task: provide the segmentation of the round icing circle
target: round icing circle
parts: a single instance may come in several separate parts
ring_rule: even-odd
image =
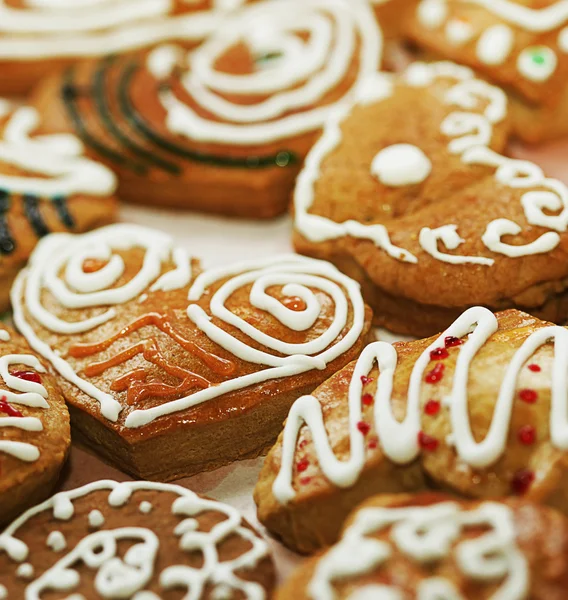
[[[419,148],[413,145],[407,144],[396,144],[383,149],[374,158],[371,165],[371,173],[375,177],[383,184],[391,187],[398,187],[417,184],[424,182],[430,174],[432,169],[432,163],[423,151]]]
[[[544,82],[552,76],[556,69],[558,61],[556,53],[551,49],[545,46],[534,46],[525,49],[520,54],[518,58],[517,65],[518,70],[523,76],[532,81],[538,83]]]

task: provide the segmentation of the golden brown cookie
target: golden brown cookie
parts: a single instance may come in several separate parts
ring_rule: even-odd
[[[31,506],[43,500],[48,496],[56,482],[60,471],[65,461],[70,444],[69,414],[60,388],[52,375],[47,372],[43,364],[20,336],[3,324],[0,328],[0,525],[4,525]]]
[[[27,107],[15,108],[0,99],[0,313],[9,309],[9,289],[18,272],[25,264],[38,239],[51,232],[62,231],[82,232],[112,222],[116,215],[116,201],[113,195],[116,183],[113,175],[107,168],[84,157],[82,145],[79,140],[70,135],[36,136],[40,117],[34,109]]]
[[[218,27],[232,9],[244,4],[245,0],[63,0],[0,0],[0,94],[25,94],[47,73],[69,66],[82,59],[133,52],[168,42],[175,42],[189,48],[194,46]]]
[[[0,597],[4,600],[20,600],[24,598],[120,598],[124,600],[171,600],[183,597],[197,600],[234,599],[264,600],[271,597],[275,581],[274,567],[267,544],[241,516],[235,508],[200,496],[180,486],[143,482],[96,481],[83,487],[57,494],[47,501],[29,510],[0,534]]]
[[[159,47],[143,59],[129,57],[85,63],[43,83],[35,94],[36,104],[46,113],[46,131],[72,131],[80,136],[96,157],[104,161],[118,173],[120,197],[135,203],[178,207],[253,218],[270,218],[287,211],[293,185],[303,160],[330,114],[350,100],[359,82],[379,68],[382,51],[382,37],[369,3],[359,0],[290,0],[260,2],[238,11],[191,54],[171,44]]]
[[[422,0],[407,20],[406,31],[411,40],[428,55],[469,65],[484,77],[505,88],[511,101],[515,134],[523,140],[531,143],[568,135],[568,12],[564,0]]]
[[[466,502],[439,494],[376,496],[359,507],[350,518],[338,543],[326,552],[305,562],[275,595],[278,600],[411,600],[422,599],[489,600],[499,598],[510,600],[564,600],[568,584],[568,524],[566,517],[551,509],[517,500]]]
[[[308,393],[356,357],[368,340],[371,312],[363,303],[358,284],[340,273],[330,264],[293,255],[276,256],[204,271],[165,233],[122,223],[80,236],[57,234],[44,239],[33,254],[28,268],[20,274],[12,290],[15,323],[27,340],[58,371],[77,435],[125,471],[146,478],[168,480],[186,476],[240,459],[257,456],[275,441],[290,406],[298,396]]]
[[[515,307],[558,323],[568,318],[568,297],[565,290],[568,273],[568,188],[561,182],[547,178],[535,163],[510,159],[502,154],[510,130],[506,98],[502,90],[476,79],[468,68],[448,63],[415,63],[400,77],[378,75],[361,88],[357,105],[327,125],[323,136],[309,154],[295,190],[295,247],[300,253],[329,260],[362,284],[365,298],[374,310],[376,323],[403,334],[426,336],[444,329],[468,306],[485,305],[495,311]]]
[[[335,541],[346,515],[360,502],[374,494],[417,490],[435,486],[465,497],[485,499],[516,495],[552,506],[568,515],[568,436],[566,366],[568,331],[512,309],[495,315],[485,308],[473,307],[467,311],[441,335],[428,339],[393,345],[378,341],[366,347],[358,361],[336,374],[312,395],[297,400],[291,410],[283,433],[267,457],[255,493],[260,520],[289,546],[306,553]]]

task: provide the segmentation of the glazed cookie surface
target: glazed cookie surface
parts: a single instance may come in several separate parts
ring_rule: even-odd
[[[242,5],[247,0],[13,0],[0,0],[0,9],[0,94],[25,94],[48,72],[73,64],[76,60],[138,51],[169,41],[180,43],[189,47],[198,43],[218,27],[230,10]]]
[[[375,342],[365,349],[356,363],[349,365],[310,395],[297,400],[291,410],[283,433],[267,457],[255,493],[260,520],[288,545],[305,553],[335,541],[340,527],[349,511],[371,495],[423,489],[432,485],[466,497],[484,499],[518,495],[535,502],[545,503],[568,514],[566,471],[568,464],[568,422],[566,418],[566,351],[568,347],[568,331],[512,309],[496,315],[478,306],[467,311],[442,334],[429,339],[394,344]]]
[[[278,256],[204,271],[166,233],[122,223],[79,236],[60,234],[44,238],[12,289],[15,323],[28,342],[58,370],[76,429],[94,447],[128,472],[148,478],[173,479],[257,455],[274,442],[292,402],[300,395],[310,391],[357,356],[368,338],[371,314],[363,302],[358,284],[327,263],[293,255]]]
[[[204,498],[180,486],[143,482],[98,481],[71,491],[58,493],[49,500],[31,509],[11,524],[0,536],[0,597],[6,600],[57,598],[120,598],[126,600],[170,600],[184,598],[199,600],[225,598],[260,600],[270,598],[275,579],[274,569],[267,544],[243,519],[234,507]]]
[[[509,125],[506,96],[501,90],[475,78],[470,69],[449,63],[414,63],[398,78],[379,74],[362,86],[357,104],[327,124],[325,132],[309,154],[295,189],[295,248],[301,253],[331,261],[362,284],[364,295],[374,311],[377,323],[394,331],[412,335],[430,335],[445,328],[468,306],[480,304],[496,310],[514,307],[558,323],[568,316],[566,288],[567,264],[568,188],[561,182],[547,177],[536,164],[503,156]]]
[[[72,135],[37,136],[36,132],[40,121],[40,116],[35,109],[28,107],[15,108],[0,98],[0,313],[9,309],[9,289],[17,273],[25,264],[38,239],[51,232],[64,231],[82,232],[112,222],[116,215],[116,201],[113,195],[116,183],[114,176],[107,168],[84,157],[82,144]]]
[[[471,66],[478,72],[506,89],[510,94],[516,135],[525,141],[536,142],[568,134],[568,83],[568,6],[564,0],[494,0],[421,0],[406,22],[406,30],[411,39],[428,54]]]
[[[70,444],[69,414],[61,391],[54,378],[27,345],[23,339],[12,330],[3,325],[0,329],[0,525],[4,525],[30,506],[46,498],[54,485],[65,461]]]
[[[564,516],[551,509],[516,500],[476,502],[457,501],[451,497],[438,494],[376,496],[358,508],[349,519],[340,541],[328,551],[306,562],[286,583],[276,596],[280,600],[301,599],[322,600],[363,599],[370,600],[495,600],[499,598],[510,600],[563,600],[567,584],[568,524]]]
[[[254,218],[270,218],[287,211],[295,178],[306,154],[316,140],[326,119],[340,106],[348,102],[361,81],[380,67],[383,40],[370,4],[361,0],[289,0],[260,2],[237,11],[197,49],[190,53],[172,44],[158,47],[143,59],[111,59],[83,64],[59,77],[46,81],[35,93],[36,103],[47,114],[46,131],[72,131],[80,135],[94,154],[118,172],[120,197],[132,202],[173,206]]]

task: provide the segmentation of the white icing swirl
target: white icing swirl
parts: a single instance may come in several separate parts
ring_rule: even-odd
[[[201,116],[171,91],[161,92],[161,100],[167,112],[167,125],[171,132],[197,141],[239,145],[265,144],[316,130],[321,127],[333,111],[351,100],[359,83],[379,68],[382,42],[381,35],[370,7],[366,2],[346,0],[289,0],[260,3],[240,11],[215,32],[205,43],[189,56],[189,69],[181,78],[181,82],[196,103],[214,117],[210,119]],[[263,66],[248,74],[232,74],[216,70],[216,63],[231,47],[243,42]],[[342,83],[355,62],[358,66],[358,74],[352,87],[339,100],[323,106],[317,104]],[[148,59],[154,74],[171,71],[171,53],[165,54],[159,48]],[[226,97],[261,96],[261,100],[253,104],[235,103]],[[308,33],[307,40],[299,35]]]
[[[445,403],[449,412],[455,450],[460,460],[471,467],[484,468],[496,462],[505,452],[515,396],[516,383],[523,366],[539,348],[553,340],[555,352],[552,374],[551,393],[550,437],[552,446],[563,451],[568,450],[568,330],[562,327],[552,326],[539,329],[528,337],[514,355],[506,370],[499,390],[491,425],[485,438],[478,443],[474,438],[469,420],[468,379],[471,363],[481,348],[498,329],[498,320],[492,312],[482,307],[474,307],[464,312],[448,329],[429,345],[415,362],[410,378],[407,396],[407,411],[403,421],[398,421],[393,414],[391,397],[397,361],[397,349],[385,342],[377,342],[369,345],[362,353],[355,367],[349,390],[349,425],[351,456],[347,461],[338,461],[330,445],[324,423],[321,405],[315,396],[303,396],[292,406],[284,431],[281,468],[273,486],[274,497],[284,505],[296,495],[291,483],[297,441],[301,428],[306,424],[311,431],[319,464],[325,477],[336,486],[343,488],[351,487],[358,479],[364,467],[366,447],[364,437],[357,425],[362,419],[362,376],[367,377],[376,362],[380,371],[375,399],[374,421],[382,450],[389,459],[398,464],[407,464],[419,455],[418,436],[421,430],[421,392],[425,371],[431,361],[431,351],[444,346],[445,337],[452,336],[461,338],[469,334],[468,339],[457,349],[458,355],[451,392]]]

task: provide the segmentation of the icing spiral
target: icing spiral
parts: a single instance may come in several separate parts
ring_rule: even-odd
[[[245,0],[213,0],[210,10],[195,11],[187,1],[187,10],[178,14],[173,14],[176,2],[172,0],[87,0],[75,1],[53,0],[26,0],[21,7],[16,7],[5,0],[0,0],[0,60],[25,60],[68,57],[90,57],[130,51],[173,40],[199,41],[216,29],[226,16],[226,11],[244,4]]]
[[[490,599],[522,600],[528,596],[530,583],[527,561],[517,545],[514,517],[510,508],[503,504],[487,502],[476,508],[467,510],[454,503],[446,502],[429,506],[396,508],[368,507],[360,510],[338,544],[325,554],[318,564],[308,587],[308,593],[313,600],[333,600],[336,596],[333,584],[366,575],[388,565],[394,547],[406,557],[420,564],[429,565],[438,561],[453,558],[458,569],[467,578],[481,583],[500,584]],[[466,600],[450,580],[443,577],[432,577],[421,580],[416,591],[419,600]],[[378,586],[382,589],[361,598],[378,598],[386,600],[401,600],[401,591],[391,586]],[[465,530],[474,527],[488,529],[482,535],[459,541]],[[390,528],[389,541],[383,541],[371,536]]]
[[[513,245],[502,242],[504,236],[521,234],[522,227],[509,219],[501,218],[489,222],[481,239],[484,245],[492,252],[514,258],[550,252],[560,244],[560,234],[568,230],[568,188],[560,181],[546,177],[541,169],[533,163],[504,157],[489,148],[495,125],[504,119],[507,113],[507,100],[503,91],[475,78],[471,69],[443,62],[434,64],[413,63],[403,75],[401,80],[410,87],[426,87],[441,78],[456,81],[444,96],[444,103],[455,108],[441,123],[441,133],[449,139],[447,149],[450,154],[459,155],[464,163],[495,168],[495,179],[502,185],[524,190],[521,201],[525,217],[529,224],[551,229],[529,244]],[[370,240],[394,259],[417,264],[419,259],[406,249],[394,245],[390,240],[387,226],[382,224],[366,224],[351,220],[340,223],[309,212],[314,202],[316,184],[321,174],[322,163],[342,142],[341,123],[350,115],[352,107],[343,110],[328,122],[323,135],[308,155],[305,166],[298,179],[294,196],[296,229],[308,240],[318,243],[347,236]],[[474,264],[492,266],[495,260],[487,257],[450,254],[439,249],[440,243],[450,250],[455,250],[466,241],[459,236],[459,224],[448,224],[432,229],[426,226],[417,233],[421,248],[437,260],[452,264]],[[428,160],[416,146],[399,144],[381,151],[370,166],[371,172],[381,180],[399,185],[416,183],[414,173],[401,180],[400,165],[416,165],[416,156]],[[393,80],[389,76],[380,75],[370,78],[359,90],[357,102],[363,104],[379,101],[394,94]],[[382,160],[384,152],[396,150],[397,164]],[[418,183],[424,181],[430,173],[429,165],[420,163],[423,173]],[[381,170],[377,171],[377,163],[380,158]],[[390,164],[390,172],[384,171]]]
[[[225,23],[200,47],[188,56],[189,69],[181,77],[181,83],[197,105],[213,117],[206,118],[176,96],[173,91],[165,89],[161,92],[161,101],[167,112],[167,125],[171,132],[199,141],[248,146],[273,142],[319,129],[336,108],[353,99],[353,92],[366,76],[379,70],[382,38],[369,3],[361,0],[289,0],[262,3],[243,9]],[[219,58],[239,43],[244,43],[256,60],[257,68],[253,73],[231,74],[215,68]],[[159,48],[151,54],[147,65],[157,77],[168,76],[177,61],[177,53]],[[317,106],[345,81],[354,64],[358,70],[354,82],[338,101]],[[228,99],[253,96],[261,98],[252,105]]]
[[[273,379],[295,375],[315,369],[321,369],[351,348],[357,341],[365,328],[365,307],[358,284],[327,263],[294,255],[284,255],[261,260],[238,263],[229,267],[208,270],[198,276],[189,288],[187,316],[191,324],[204,333],[212,341],[239,359],[265,368],[240,377],[228,378],[223,363],[219,365],[225,380],[215,385],[205,381],[200,390],[157,406],[132,411],[125,420],[126,427],[140,427],[161,416],[184,410],[225,394]],[[78,375],[67,361],[61,357],[36,334],[35,324],[55,333],[69,335],[90,331],[115,318],[117,306],[158,290],[181,289],[191,281],[190,259],[183,250],[175,248],[170,236],[132,225],[114,225],[83,236],[53,235],[41,241],[30,262],[30,266],[18,278],[12,290],[15,322],[33,348],[49,360],[62,376],[99,402],[103,416],[113,421],[118,419],[121,406],[114,397]],[[242,318],[227,306],[227,300],[240,289],[251,285],[248,299],[252,307],[269,314],[291,332],[306,332],[319,323],[323,307],[321,294],[333,300],[333,315],[323,332],[303,343],[293,343],[271,336]],[[42,293],[47,289],[59,304],[68,309],[100,308],[100,312],[90,318],[70,322],[60,319],[42,305]],[[139,247],[146,251],[141,270],[127,283],[119,287],[113,286],[124,272],[124,261],[112,250]],[[186,350],[188,343],[157,315],[147,315],[148,324],[153,324],[172,335]],[[293,310],[274,298],[267,290],[274,286],[280,286],[285,297],[298,299],[300,305]],[[87,259],[100,259],[105,265],[93,273],[84,273],[83,266]],[[164,262],[172,259],[177,268],[161,275]],[[230,333],[232,327],[245,335],[248,343]],[[197,303],[204,295],[208,298],[207,310]],[[142,326],[138,321],[126,327],[123,333]],[[197,356],[217,360],[215,356],[200,352]],[[115,340],[110,337],[105,349]],[[210,289],[220,283],[213,294]],[[199,352],[193,344],[190,351]],[[27,312],[34,323],[28,321]]]
[[[27,511],[12,523],[0,536],[0,549],[20,566],[17,573],[21,575],[23,565],[32,580],[26,586],[26,599],[38,600],[51,591],[72,594],[82,581],[78,565],[94,573],[93,588],[103,598],[132,598],[150,600],[159,598],[154,593],[144,590],[157,575],[161,589],[177,588],[187,592],[186,598],[200,598],[204,595],[206,586],[213,586],[215,593],[230,595],[238,593],[251,600],[263,600],[266,596],[264,588],[256,582],[243,579],[236,573],[255,568],[268,554],[268,545],[250,529],[245,527],[237,510],[230,506],[211,500],[205,499],[186,489],[175,485],[145,482],[130,482],[98,481],[68,492],[61,492],[49,500]],[[47,535],[46,546],[56,555],[52,563],[40,576],[34,578],[32,565],[28,561],[34,561],[30,549],[18,536],[19,531],[38,515],[47,511],[52,513],[51,527],[82,517],[75,514],[75,504],[97,492],[108,492],[107,503],[109,508],[119,510],[132,502],[132,496],[142,492],[163,493],[174,497],[170,510],[172,531],[167,528],[167,511],[165,530],[157,531],[144,526],[144,521],[154,508],[148,501],[140,504],[135,524],[127,524],[117,529],[100,529],[105,523],[104,514],[97,509],[89,512],[89,534],[79,540],[75,547],[67,548],[68,541],[61,531],[54,529]],[[158,555],[160,551],[160,536],[177,536],[180,552],[200,552],[204,559],[203,567],[197,568],[179,564],[167,564],[157,573]],[[220,561],[219,545],[231,536],[248,542],[249,549],[230,560]],[[196,517],[207,512],[220,513],[224,518],[209,531],[200,531]],[[122,541],[130,544],[128,551],[122,557],[119,546]],[[81,594],[70,597],[84,598]]]
[[[415,362],[408,386],[406,415],[403,421],[397,421],[392,410],[392,393],[398,356],[395,347],[385,342],[378,342],[368,345],[357,361],[349,388],[349,427],[351,455],[347,461],[338,461],[330,445],[324,423],[321,405],[315,396],[305,396],[297,400],[292,407],[284,430],[281,468],[273,485],[273,494],[283,505],[295,497],[292,479],[297,440],[302,427],[306,424],[312,433],[315,451],[322,471],[326,478],[336,486],[346,488],[355,484],[364,468],[366,447],[364,437],[358,426],[362,419],[361,401],[363,382],[377,363],[379,375],[374,403],[374,420],[381,449],[386,457],[398,464],[406,464],[417,458],[420,452],[419,437],[421,430],[421,391],[425,377],[425,372],[432,359],[431,353],[442,347],[446,338],[468,338],[459,347],[451,391],[444,401],[452,429],[451,435],[457,456],[465,463],[476,468],[484,468],[498,461],[505,452],[514,404],[516,384],[522,368],[539,348],[553,341],[555,353],[552,371],[551,394],[550,437],[552,446],[563,451],[568,450],[568,330],[558,326],[543,327],[529,336],[515,353],[506,370],[499,389],[491,424],[485,438],[478,442],[474,437],[469,418],[468,380],[471,363],[481,348],[498,329],[498,320],[492,312],[482,307],[474,307],[464,312],[448,329],[429,345]]]

